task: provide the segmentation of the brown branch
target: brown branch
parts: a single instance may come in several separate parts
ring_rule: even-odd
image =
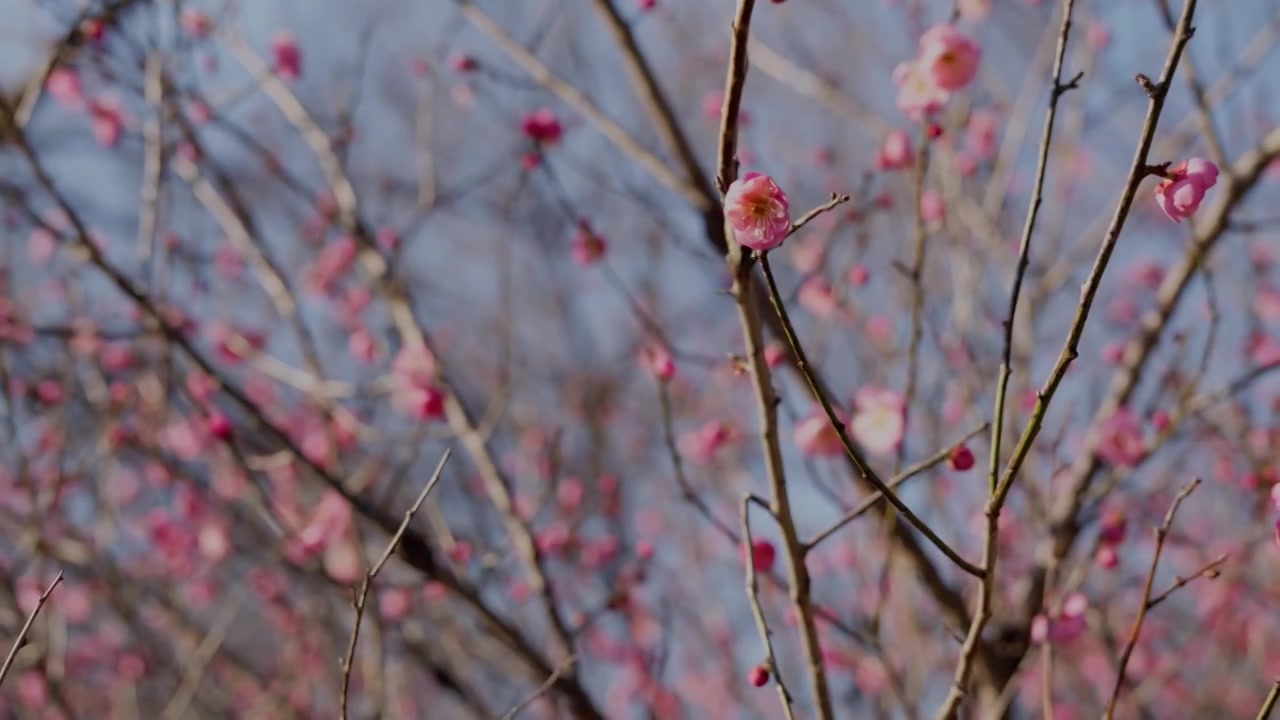
[[[1043,603],[1049,566],[1055,564],[1069,552],[1082,527],[1078,519],[1086,497],[1103,467],[1096,453],[1102,439],[1097,429],[1104,420],[1128,402],[1137,388],[1142,372],[1197,271],[1206,261],[1228,228],[1230,214],[1257,185],[1269,163],[1280,156],[1280,127],[1269,132],[1254,149],[1246,153],[1220,175],[1218,186],[1219,197],[1211,207],[1203,209],[1204,218],[1194,229],[1191,246],[1181,261],[1169,270],[1163,283],[1157,291],[1156,305],[1141,318],[1138,330],[1125,349],[1121,366],[1113,376],[1106,395],[1095,413],[1088,433],[1071,469],[1066,488],[1049,519],[1054,534],[1052,553],[1036,567],[1022,609],[1023,619],[1028,622]]]
[[[718,196],[709,205],[699,198],[696,187],[670,172],[661,159],[645,150],[634,138],[607,117],[580,92],[554,74],[536,57],[517,42],[469,0],[455,0],[463,13],[536,81],[593,125],[622,152],[632,158],[662,184],[682,194],[702,214],[708,242],[720,253],[737,252],[728,241]],[[878,136],[890,128],[879,115],[870,112],[833,86],[787,60],[752,38],[750,62],[767,74],[786,79],[785,84],[800,93],[817,99],[845,117],[858,120],[854,125]],[[955,626],[967,626],[969,621],[963,598],[947,582],[932,559],[907,528],[890,523],[889,532],[916,570],[922,584]],[[772,314],[762,318],[772,336],[783,337],[783,331]],[[816,368],[810,368],[819,394],[830,394]],[[768,304],[760,286],[754,284],[750,289],[757,304]],[[852,463],[856,475],[866,481],[857,463]],[[992,226],[988,234],[993,237],[999,235]],[[867,480],[869,492],[876,488]]]
[[[1042,427],[1049,406],[1069,367],[1078,356],[1078,346],[1103,277],[1141,183],[1148,175],[1148,157],[1172,79],[1184,50],[1194,32],[1191,24],[1197,0],[1186,0],[1173,40],[1158,82],[1142,84],[1149,97],[1148,110],[1125,186],[1092,268],[1082,288],[1081,299],[1061,352],[1050,375],[1037,395],[1037,403],[998,484],[990,478],[992,496],[987,507],[988,523],[984,564],[989,570],[993,568],[998,547],[998,516],[1004,501]],[[972,654],[981,642],[981,633],[991,616],[994,588],[989,577],[981,589],[976,613],[957,669],[956,680],[938,717],[948,720],[954,718],[967,689]],[[993,449],[993,464],[1000,462]],[[1072,0],[1064,0],[1064,7],[1070,7]],[[998,435],[993,431],[994,444],[999,441]],[[996,424],[1003,423],[997,412]]]
[[[450,450],[446,449],[429,480],[412,505],[405,513],[403,520],[388,542],[382,554],[365,576],[360,587],[353,600],[354,618],[354,626],[345,658],[341,663],[342,679],[340,695],[340,717],[344,720],[348,717],[348,708],[350,677],[354,664],[354,656],[358,642],[361,624],[367,601],[373,582],[401,541],[411,521],[440,480],[445,466],[451,454]]]
[[[61,582],[63,578],[63,574],[60,570],[55,578],[38,599],[36,605],[29,614],[24,624],[15,638],[3,663],[0,667],[0,684],[2,684],[13,664],[19,651],[26,645],[28,636],[36,618],[48,600],[53,591]]]
[[[1031,245],[1042,200],[1059,99],[1069,90],[1077,86],[1080,75],[1064,83],[1065,55],[1072,25],[1075,0],[1063,0],[1061,25],[1058,33],[1049,98],[1040,144],[1034,185],[1020,241],[1018,259],[1010,291],[1007,316],[1004,322],[1001,364],[998,373],[994,405],[988,471],[988,491],[990,495],[985,512],[987,520],[982,565],[987,574],[982,580],[974,614],[957,663],[953,684],[938,713],[939,718],[949,720],[955,717],[966,695],[985,627],[992,616],[996,590],[995,575],[998,555],[999,521],[1007,488],[1002,492],[998,481],[1008,385],[1011,377],[1014,328],[1022,287],[1030,261]],[[1141,178],[1134,179],[1131,172],[1130,198]],[[1135,163],[1139,167],[1145,164],[1145,148]],[[1154,130],[1153,121],[1145,143],[1150,143]],[[1010,478],[1015,477],[1018,469],[1014,465]],[[1047,405],[1048,396],[1042,395],[1042,401]]]
[[[169,343],[203,372],[216,379],[223,393],[250,416],[267,438],[283,447],[286,453],[339,494],[360,514],[390,533],[398,526],[396,520],[367,499],[351,491],[325,466],[308,457],[290,434],[271,421],[263,410],[221,373],[210,360],[197,351],[190,340],[149,296],[106,259],[92,242],[83,220],[58,189],[25,138],[20,135],[17,144],[31,167],[37,181],[66,215],[75,231],[75,249],[138,307]],[[416,533],[406,533],[399,546],[407,563],[430,578],[436,579],[479,614],[483,621],[492,627],[497,637],[534,673],[544,677],[552,672],[552,668],[528,639],[518,629],[488,606],[477,590],[439,561],[424,537]],[[576,678],[561,676],[555,686],[579,716],[594,720],[602,717],[591,698]],[[31,222],[53,231],[17,190],[0,184],[0,193],[11,199]],[[0,113],[8,113],[7,109],[0,103]]]
[[[718,212],[718,199],[715,191],[700,168],[696,154],[687,136],[681,129],[675,112],[659,85],[654,71],[641,51],[629,26],[618,11],[612,0],[592,0],[593,5],[622,53],[626,69],[655,130],[675,155],[689,185],[695,186],[706,208],[714,208]]]
[[[659,389],[664,443],[673,467],[676,481],[680,488],[684,497],[707,521],[735,544],[741,541],[730,527],[718,518],[707,504],[691,485],[685,472],[683,460],[675,440],[669,384],[665,381],[659,381]]]
[[[817,397],[828,420],[838,433],[846,454],[856,465],[858,470],[908,522],[962,570],[976,577],[982,578],[985,572],[961,556],[907,506],[865,461],[852,445],[847,433],[845,424],[839,417],[827,396],[820,392],[809,370],[809,362],[795,332],[776,285],[767,255],[761,255],[760,259],[774,309],[782,324],[788,341],[797,359],[797,365]]]
[[[1267,696],[1261,709],[1256,717],[1256,720],[1269,720],[1272,712],[1280,697],[1280,678],[1273,683],[1272,689]]]
[[[1144,585],[1143,595],[1127,641],[1119,659],[1116,681],[1104,714],[1104,720],[1111,720],[1124,683],[1126,668],[1138,640],[1148,610],[1155,605],[1151,601],[1151,593],[1161,553],[1177,511],[1184,500],[1196,489],[1202,480],[1196,478],[1181,490],[1175,497],[1164,517],[1162,524],[1155,530],[1155,546],[1151,563]]]
[[[752,288],[753,275],[747,258],[738,242],[727,242],[726,259],[734,278],[730,293],[736,303],[756,397],[760,438],[771,497],[769,508],[780,528],[786,560],[792,605],[800,624],[812,695],[819,720],[832,720],[834,712],[816,625],[808,571],[805,565],[804,548],[797,531],[791,509],[777,423],[778,398],[772,383],[770,368],[764,358],[763,328]],[[754,0],[739,0],[734,20],[729,64],[726,76],[718,147],[716,184],[723,194],[737,176],[738,166],[736,151],[739,113],[747,70],[747,50]],[[725,227],[725,237],[732,237],[732,231]]]
[[[561,677],[571,669],[576,662],[576,657],[572,656],[562,661],[559,665],[535,691],[514,706],[503,715],[501,720],[513,720],[526,708],[549,691]]]
[[[330,140],[295,93],[268,66],[265,61],[239,38],[229,37],[226,41],[232,52],[256,79],[284,116],[300,133],[315,155],[337,204],[340,223],[343,229],[362,244],[358,257],[361,270],[388,304],[393,321],[406,344],[434,351],[426,331],[416,316],[405,288],[392,277],[387,261],[375,248],[370,233],[360,220],[355,188]],[[513,496],[489,448],[487,435],[481,431],[442,372],[437,369],[437,379],[445,391],[445,416],[451,430],[459,437],[478,470],[489,498],[501,515],[526,573],[531,590],[544,601],[547,618],[562,656],[573,656],[573,642],[566,624],[559,614],[552,586],[546,579],[540,551],[528,525],[516,511]],[[475,7],[465,2],[464,11]]]
[[[832,210],[841,205],[850,201],[851,197],[848,195],[841,195],[833,193],[829,201],[812,209],[803,215],[793,223],[787,234],[787,238],[795,234],[812,221],[821,215]]]
[[[893,489],[924,472],[946,461],[954,450],[989,428],[989,423],[984,423],[957,442],[933,455],[901,471],[886,483],[889,488]],[[881,504],[885,498],[882,492],[877,491],[865,499],[827,529],[822,531],[805,545],[807,552],[865,513]]]
[[[1146,604],[1146,610],[1152,609],[1164,601],[1174,592],[1201,577],[1212,579],[1217,578],[1220,572],[1219,567],[1229,559],[1229,555],[1223,554],[1213,560],[1194,573],[1186,577],[1178,576],[1170,587],[1158,595],[1149,599]]]
[[[784,714],[788,720],[796,720],[792,696],[786,685],[777,661],[772,639],[772,632],[767,621],[760,598],[760,589],[749,519],[750,507],[753,502],[770,512],[770,506],[758,497],[748,495],[743,498],[741,506],[741,523],[744,537],[743,544],[747,565],[746,589],[760,637],[765,649],[767,664],[774,678]]]
[[[606,115],[588,98],[574,86],[555,75],[547,66],[512,37],[470,0],[455,0],[460,10],[472,24],[487,35],[527,73],[550,91],[560,100],[590,121],[605,137],[668,188],[683,195],[690,203],[702,210],[707,210],[706,198],[695,184],[672,171],[662,159],[645,148],[629,133]]]

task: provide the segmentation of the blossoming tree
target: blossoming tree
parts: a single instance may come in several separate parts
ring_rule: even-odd
[[[899,718],[1268,717],[1277,699],[1276,538],[1280,531],[1280,297],[1274,205],[1280,132],[1268,83],[1279,67],[1280,12],[1270,0],[954,0],[694,2],[626,0],[255,3],[8,0],[0,82],[0,458],[0,649],[0,707],[5,718]]]

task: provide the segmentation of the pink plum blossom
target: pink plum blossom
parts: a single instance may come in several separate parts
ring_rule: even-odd
[[[899,110],[913,120],[919,121],[939,111],[950,100],[950,92],[934,83],[920,63],[913,61],[900,63],[895,69],[892,78],[898,89],[896,104]]]
[[[420,345],[408,344],[397,355],[392,364],[392,376],[393,382],[392,405],[401,413],[422,421],[436,420],[444,417],[446,396],[441,388],[437,385],[435,377],[436,369],[435,359],[428,349]]]
[[[748,172],[729,186],[724,199],[725,216],[734,231],[735,239],[745,247],[758,251],[765,251],[781,245],[791,230],[791,220],[789,202],[786,195],[771,177],[757,172]]]
[[[884,456],[896,451],[903,439],[905,428],[905,405],[902,396],[890,389],[867,386],[858,390],[854,397],[855,409],[850,428],[854,438],[872,454]]]
[[[876,158],[876,167],[881,170],[899,170],[911,167],[914,161],[914,153],[909,135],[904,129],[892,129],[884,138]]]
[[[817,457],[831,457],[840,455],[845,452],[842,439],[822,408],[818,407],[796,425],[794,433],[794,441],[802,454]]]
[[[839,310],[839,304],[832,286],[826,279],[820,276],[814,276],[805,281],[798,290],[797,299],[801,306],[819,318],[830,318]]]
[[[1192,216],[1199,207],[1207,191],[1215,185],[1219,171],[1214,162],[1201,158],[1191,158],[1168,170],[1168,176],[1157,185],[1155,192],[1158,204],[1170,219],[1177,223]]]
[[[937,24],[927,30],[921,37],[919,43],[919,62],[923,73],[941,90],[952,91],[966,87],[975,78],[982,53],[981,48],[976,42],[949,24]]]
[[[1119,408],[1107,420],[1103,421],[1099,429],[1101,440],[1098,449],[1098,456],[1115,466],[1132,467],[1142,460],[1146,453],[1143,430],[1138,416],[1128,408]]]
[[[1064,645],[1079,637],[1087,628],[1086,614],[1088,609],[1088,599],[1082,594],[1077,592],[1065,597],[1060,613],[1050,616],[1039,614],[1033,619],[1031,629],[1031,639],[1037,644],[1049,643],[1055,645]]]
[[[676,365],[670,352],[663,344],[652,344],[644,348],[641,352],[641,362],[658,380],[665,381],[671,380],[676,375]]]
[[[751,561],[758,573],[768,573],[772,571],[777,557],[777,549],[771,541],[764,539],[757,539],[752,542],[751,549]]]
[[[46,88],[50,96],[60,105],[67,109],[77,111],[84,108],[86,102],[79,75],[73,70],[65,67],[59,67],[50,72],[45,82]]]
[[[706,422],[696,430],[686,433],[681,437],[680,444],[681,452],[697,463],[705,463],[710,461],[718,451],[733,439],[733,434],[730,428],[721,421],[713,420]]]

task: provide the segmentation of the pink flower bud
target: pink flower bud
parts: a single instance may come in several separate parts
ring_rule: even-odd
[[[970,449],[963,445],[953,449],[950,455],[950,462],[953,469],[962,472],[971,469],[975,463],[975,459],[974,455]]]
[[[292,33],[283,30],[276,33],[271,40],[271,50],[274,60],[275,72],[284,80],[288,82],[294,82],[301,78],[301,65],[302,59],[301,52]]]
[[[531,112],[522,119],[521,130],[525,135],[539,145],[548,146],[556,143],[561,139],[563,132],[563,127],[554,112],[546,108],[542,108]]]
[[[1156,186],[1155,193],[1158,204],[1168,217],[1178,223],[1194,214],[1202,201],[1207,190],[1215,185],[1219,171],[1216,165],[1210,161],[1202,158],[1192,158],[1170,169],[1168,177],[1164,179]]]
[[[754,540],[751,547],[752,561],[757,572],[763,574],[772,572],[777,556],[777,552],[773,543],[768,540],[761,539],[759,540]]]
[[[641,353],[642,364],[659,380],[666,381],[672,379],[676,373],[676,366],[673,358],[665,346],[655,344],[647,347]]]

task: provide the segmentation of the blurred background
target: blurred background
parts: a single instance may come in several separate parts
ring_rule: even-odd
[[[741,509],[745,493],[769,496],[754,391],[724,253],[715,160],[735,4],[726,0],[383,1],[0,0],[0,568],[0,647],[41,609],[0,684],[0,718],[781,718],[778,693],[756,685],[766,654],[748,593]],[[983,635],[971,717],[1092,717],[1107,705],[1155,550],[1152,536],[1181,486],[1204,479],[1179,511],[1154,576],[1154,605],[1131,652],[1117,717],[1253,717],[1277,674],[1274,485],[1280,481],[1280,309],[1275,75],[1280,11],[1271,0],[1202,3],[1153,139],[1151,164],[1207,157],[1224,172],[1194,220],[1176,225],[1159,210],[1149,178],[1139,188],[1072,363],[1001,517],[995,617]],[[769,173],[789,196],[793,219],[840,193],[850,200],[816,218],[771,255],[781,294],[807,352],[845,414],[877,391],[905,407],[899,443],[868,456],[882,478],[903,477],[900,496],[966,559],[982,557],[991,419],[1009,294],[1034,178],[1063,6],[1050,0],[787,2],[756,2],[738,148],[742,170]],[[930,718],[949,689],[978,585],[882,504],[834,530],[870,493],[842,453],[824,454],[796,438],[816,407],[779,334],[767,332],[789,495],[800,540],[821,537],[805,557],[822,661],[838,718]],[[1182,5],[1164,0],[1076,0],[1063,77],[1084,76],[1059,102],[1040,214],[1013,334],[1011,383],[1001,463],[1007,460],[1062,349],[1132,165],[1149,100],[1133,76],[1159,77]],[[816,717],[785,538],[766,511],[751,513],[759,603],[798,717]],[[914,56],[923,30],[950,21],[983,48],[979,78],[925,124],[899,111],[893,69]],[[443,472],[356,612],[352,599],[448,449]],[[898,130],[910,144],[899,163],[884,142]]]

